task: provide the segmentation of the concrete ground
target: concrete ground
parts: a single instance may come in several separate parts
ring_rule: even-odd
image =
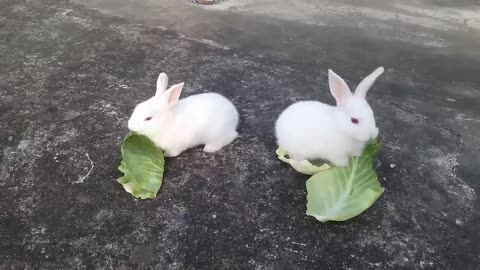
[[[0,9],[0,269],[477,269],[480,264],[480,205],[477,194],[480,188],[480,5],[476,0],[398,0],[332,1],[230,0],[214,6],[200,7],[187,0],[120,0],[24,1],[2,0]],[[386,191],[374,206],[348,222],[323,224],[306,215],[305,178],[276,159],[273,127],[276,117],[287,106],[297,100],[317,99],[333,103],[327,87],[326,70],[332,68],[352,86],[379,65],[385,66],[386,72],[370,91],[369,101],[375,113],[384,145],[376,169]],[[172,83],[186,81],[184,96],[209,91],[218,91],[234,101],[241,113],[240,138],[216,154],[205,154],[198,148],[185,152],[178,158],[168,159],[164,183],[157,199],[143,201],[135,199],[116,182],[120,158],[119,145],[127,132],[126,121],[135,105],[153,94],[156,77],[160,71],[168,72]]]

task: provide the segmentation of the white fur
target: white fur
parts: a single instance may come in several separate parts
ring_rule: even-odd
[[[172,86],[170,89],[166,90],[168,81],[167,77],[163,72],[157,81],[157,88],[156,95],[148,100],[137,105],[128,123],[129,129],[144,135],[151,139],[155,144],[165,150],[166,157],[173,157],[178,155],[187,149],[199,145],[205,145],[204,152],[214,152],[219,150],[224,146],[232,142],[238,135],[236,131],[239,120],[239,115],[235,107],[228,99],[217,93],[207,93],[190,96],[184,99],[178,100],[184,83]],[[151,116],[151,120],[145,120]]]
[[[379,67],[359,84],[354,95],[341,77],[329,69],[329,83],[331,92],[337,101],[337,106],[332,106],[316,101],[305,101],[294,103],[281,113],[276,123],[275,130],[279,147],[289,153],[290,157],[296,160],[306,160],[325,159],[337,166],[347,166],[350,157],[360,155],[365,145],[368,140],[377,137],[378,133],[373,113],[365,98],[366,93],[379,75],[383,74],[383,67]],[[350,118],[358,118],[359,124],[353,124]]]

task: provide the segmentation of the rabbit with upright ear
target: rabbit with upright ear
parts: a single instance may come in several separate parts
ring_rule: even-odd
[[[344,166],[348,165],[350,157],[360,155],[367,141],[377,137],[379,131],[376,125],[373,112],[365,98],[368,90],[379,76],[384,72],[384,68],[380,67],[361,81],[353,94],[343,79],[331,70],[328,71],[329,83],[330,90],[336,101],[337,106],[332,106],[316,101],[303,101],[292,104],[281,113],[276,123],[275,130],[279,148],[286,151],[290,157],[296,160],[309,160],[322,159],[327,160],[337,166]]]
[[[195,95],[179,100],[184,83],[173,85],[167,91],[168,83],[168,78],[165,73],[161,73],[158,78],[155,96],[137,105],[128,123],[128,128],[133,131],[144,135],[151,139],[154,143],[165,151],[165,156],[170,157],[176,156],[187,149],[199,145],[204,145],[204,152],[215,152],[233,141],[239,135],[236,131],[239,120],[239,115],[234,105],[225,97],[216,93],[205,93]]]

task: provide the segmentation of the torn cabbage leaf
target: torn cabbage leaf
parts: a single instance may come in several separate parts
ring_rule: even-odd
[[[163,151],[159,148],[149,139],[145,136],[134,133],[129,133],[122,143],[121,152],[123,160],[118,168],[125,175],[117,179],[117,180],[129,194],[130,192],[134,197],[142,199],[153,198],[156,196],[162,184],[165,163]]]
[[[310,162],[311,161],[305,160],[299,161],[292,159],[288,158],[288,153],[285,151],[281,149],[277,149],[276,152],[277,155],[280,160],[291,165],[293,169],[300,173],[309,175],[313,175],[317,173],[328,169],[332,167],[326,163],[320,166],[315,165]]]
[[[360,157],[353,157],[350,161],[348,167],[335,167],[318,173],[312,176],[306,183],[307,193],[307,210],[306,214],[314,217],[321,222],[332,221],[345,221],[358,215],[370,207],[380,196],[383,193],[384,189],[381,185],[373,168],[373,161],[380,147],[379,142],[373,142],[368,145]]]

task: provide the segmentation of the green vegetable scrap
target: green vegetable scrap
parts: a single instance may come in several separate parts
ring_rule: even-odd
[[[159,148],[150,140],[146,137],[142,135],[134,133],[130,133],[125,138],[121,147],[121,152],[123,160],[118,168],[125,175],[116,180],[123,186],[123,188],[137,198],[145,199],[150,198],[154,198],[157,194],[162,184],[165,163],[163,151]]]
[[[277,154],[279,159],[286,163],[290,164],[294,170],[295,169],[298,172],[303,174],[312,175],[328,169],[331,168],[328,164],[324,164],[320,166],[315,165],[310,162],[311,161],[306,160],[298,161],[287,157],[288,155],[286,151],[277,148],[276,153]]]
[[[321,171],[309,178],[306,184],[307,192],[307,210],[306,214],[314,217],[321,222],[332,221],[344,221],[352,218],[360,214],[371,206],[380,196],[383,193],[384,189],[381,185],[373,168],[373,161],[380,148],[380,144],[377,140],[367,145],[367,146],[360,157],[353,157],[350,161],[348,167],[335,167]]]

